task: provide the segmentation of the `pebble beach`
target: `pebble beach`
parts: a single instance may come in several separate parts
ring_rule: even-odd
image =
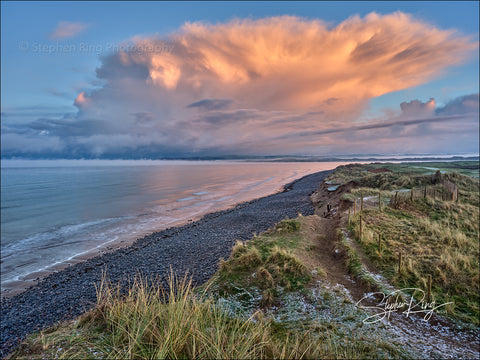
[[[126,286],[138,273],[147,278],[159,278],[165,280],[171,270],[178,275],[187,274],[192,277],[194,284],[199,285],[208,280],[216,271],[221,258],[227,259],[236,240],[248,240],[255,234],[265,231],[284,218],[295,218],[298,214],[309,215],[314,211],[310,196],[331,171],[323,171],[308,175],[285,186],[284,191],[258,199],[239,204],[230,209],[208,214],[199,220],[180,227],[175,227],[151,234],[138,240],[130,246],[100,255],[51,274],[37,284],[14,296],[2,299],[1,320],[1,356],[5,356],[13,349],[29,334],[54,324],[59,321],[67,320],[78,316],[92,307],[96,301],[96,284],[100,283],[103,273],[107,274],[112,283]]]

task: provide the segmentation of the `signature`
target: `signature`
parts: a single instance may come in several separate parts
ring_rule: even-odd
[[[437,304],[435,300],[428,302],[425,298],[426,296],[423,290],[416,288],[405,288],[394,291],[388,295],[380,292],[371,293],[359,300],[356,304],[360,309],[367,309],[377,311],[374,315],[369,316],[362,321],[366,324],[370,324],[380,321],[386,317],[389,320],[391,313],[396,312],[400,314],[405,314],[407,318],[410,314],[423,313],[425,314],[423,318],[424,321],[428,321],[432,316],[434,311],[454,302],[450,302],[442,304]],[[365,306],[361,303],[365,301],[372,295],[380,295],[382,298],[380,302],[374,306]],[[409,301],[405,301],[402,293],[407,291],[413,291]],[[420,295],[421,298],[417,303],[414,299],[414,295]]]

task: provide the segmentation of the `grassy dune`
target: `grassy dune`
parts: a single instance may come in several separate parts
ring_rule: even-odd
[[[360,213],[351,217],[349,228],[363,248],[374,265],[398,287],[415,287],[426,290],[428,274],[432,276],[432,289],[433,299],[440,303],[454,302],[445,309],[451,317],[478,325],[479,313],[479,194],[478,179],[455,173],[445,173],[442,177],[458,185],[459,198],[457,202],[435,199],[429,196],[411,200],[407,198],[397,206],[383,206],[380,211],[377,206],[366,207],[362,213],[363,230],[360,237]],[[383,165],[353,166],[340,167],[330,179],[345,182],[354,181],[357,187],[345,200],[377,194],[381,190],[381,196],[387,204],[393,194],[389,190],[411,188],[417,186],[432,186],[432,174],[419,173],[417,166],[412,173],[407,166]],[[381,166],[395,171],[381,174],[366,173],[366,170]],[[399,273],[398,269],[398,260],[401,252],[403,265]],[[380,250],[378,239],[379,235],[381,239]]]

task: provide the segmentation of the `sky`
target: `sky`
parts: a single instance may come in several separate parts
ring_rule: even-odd
[[[1,1],[1,158],[153,158],[288,155],[334,156],[338,155],[479,154],[479,5],[478,1],[350,2],[25,2]]]

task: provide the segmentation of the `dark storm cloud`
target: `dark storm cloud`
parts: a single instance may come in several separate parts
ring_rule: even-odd
[[[457,98],[449,102],[443,107],[436,110],[437,115],[467,114],[470,113],[479,113],[479,94],[477,93],[475,94],[465,95]]]

